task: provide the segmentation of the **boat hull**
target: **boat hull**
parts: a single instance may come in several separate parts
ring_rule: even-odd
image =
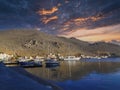
[[[30,62],[19,62],[19,65],[23,67],[41,67],[42,65],[42,63],[38,63]]]
[[[63,60],[68,61],[79,61],[80,59],[81,58],[77,59],[67,59],[67,58]]]
[[[45,62],[46,66],[59,66],[61,64],[59,62],[52,59],[50,59]]]
[[[68,56],[63,59],[66,61],[78,61],[82,58],[81,57],[69,56]]]

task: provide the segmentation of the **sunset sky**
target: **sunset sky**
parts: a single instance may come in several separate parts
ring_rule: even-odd
[[[34,28],[41,31],[55,35],[69,37],[73,37],[86,41],[108,41],[115,40],[120,41],[120,0],[0,0],[0,30],[21,28],[25,28],[29,29]]]
[[[112,40],[115,40],[120,41],[120,24],[116,25],[109,26],[103,27],[101,27],[93,29],[90,29],[90,30],[83,28],[85,29],[78,29],[74,31],[68,32],[60,35],[60,36],[71,37],[75,37],[81,40],[88,41],[108,41],[108,42]]]

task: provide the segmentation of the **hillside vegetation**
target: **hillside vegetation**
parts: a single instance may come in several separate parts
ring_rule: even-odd
[[[3,52],[8,54],[12,54],[20,56],[31,56],[42,55],[46,55],[50,53],[54,53],[56,54],[60,53],[62,55],[78,55],[82,54],[87,55],[96,55],[111,54],[113,55],[120,56],[120,46],[108,43],[103,42],[99,42],[97,43],[91,44],[87,42],[81,41],[74,38],[69,38],[53,36],[39,31],[33,30],[6,30],[4,31],[0,31],[0,52]]]

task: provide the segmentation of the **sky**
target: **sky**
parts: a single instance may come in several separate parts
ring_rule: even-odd
[[[55,35],[67,37],[74,37],[81,40],[88,41],[109,41],[113,40],[120,41],[120,0],[0,0],[0,30],[6,29],[25,28],[31,29],[31,28]]]

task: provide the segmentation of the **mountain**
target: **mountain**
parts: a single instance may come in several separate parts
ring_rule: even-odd
[[[120,45],[120,41],[118,40],[113,40],[109,42],[115,44],[117,45]]]
[[[2,30],[4,31],[0,31],[0,52],[2,52],[10,54],[15,54],[19,56],[31,56],[42,55],[46,55],[50,53],[60,53],[62,55],[78,55],[82,54],[87,55],[97,55],[110,54],[118,56],[120,56],[120,46],[114,44],[102,42],[95,43],[91,44],[87,42],[81,41],[75,38],[68,38],[55,36],[51,35],[35,30]]]

